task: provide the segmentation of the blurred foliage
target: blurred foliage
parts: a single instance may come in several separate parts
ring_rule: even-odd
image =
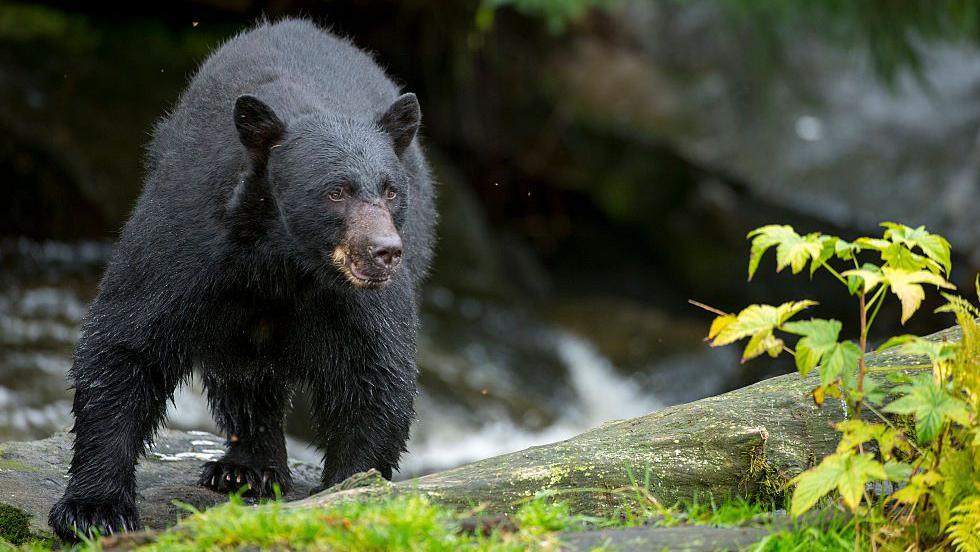
[[[754,33],[769,44],[768,51],[777,59],[782,45],[803,33],[816,33],[842,44],[866,50],[877,73],[891,83],[904,70],[908,69],[917,75],[921,75],[923,48],[927,43],[943,40],[949,41],[980,42],[980,3],[973,0],[859,0],[724,0],[730,9],[733,22],[748,24]],[[551,33],[559,33],[595,8],[606,9],[614,8],[621,0],[482,0],[476,15],[477,28],[485,31],[492,27],[495,10],[509,7],[524,15],[543,20]],[[680,4],[697,4],[692,0],[672,0]]]
[[[582,17],[593,8],[609,8],[617,4],[619,0],[482,0],[476,16],[477,27],[481,30],[488,30],[492,26],[494,12],[501,7],[511,7],[525,15],[542,19],[546,22],[548,29],[553,33],[560,33],[572,22]]]
[[[952,42],[980,42],[980,3],[970,0],[906,0],[902,2],[887,0],[726,0],[733,9],[733,15],[748,21],[759,34],[771,38],[775,46],[786,40],[790,40],[800,32],[815,32],[847,45],[866,49],[876,72],[890,82],[894,80],[903,69],[910,69],[917,74],[921,74],[923,47],[929,42],[944,40]]]

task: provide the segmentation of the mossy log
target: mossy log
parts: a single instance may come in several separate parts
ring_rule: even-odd
[[[795,373],[776,377],[729,393],[665,409],[630,420],[610,422],[568,440],[494,457],[442,472],[392,484],[349,481],[341,486],[293,504],[298,507],[318,505],[354,497],[395,492],[422,493],[440,503],[465,508],[481,505],[488,512],[513,512],[524,500],[544,490],[562,496],[577,512],[595,515],[609,514],[622,503],[625,488],[647,483],[650,494],[664,504],[708,494],[779,498],[788,480],[834,450],[839,438],[832,425],[846,417],[846,408],[840,400],[829,400],[821,406],[815,405],[810,395],[818,380],[815,373],[805,380]],[[868,355],[869,377],[880,378],[888,371],[922,369],[925,360],[889,352]],[[932,335],[931,339],[959,339],[955,328]]]

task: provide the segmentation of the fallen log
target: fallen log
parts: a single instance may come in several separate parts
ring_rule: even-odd
[[[348,481],[338,487],[292,504],[296,507],[314,506],[351,498],[396,492],[422,493],[439,503],[467,509],[479,504],[486,513],[504,513],[516,510],[525,500],[541,492],[560,495],[576,512],[594,515],[611,515],[634,486],[646,486],[651,496],[666,504],[702,495],[759,497],[780,500],[787,481],[835,449],[839,437],[832,425],[846,418],[846,408],[841,400],[828,400],[821,406],[815,405],[810,394],[818,381],[816,372],[805,380],[795,373],[776,377],[724,394],[668,408],[630,420],[610,422],[568,440],[498,456],[415,479],[389,484],[377,478],[372,481]],[[890,350],[868,356],[869,377],[880,379],[889,371],[912,371],[926,367],[925,360]],[[951,328],[927,337],[936,340],[959,340],[959,328]]]

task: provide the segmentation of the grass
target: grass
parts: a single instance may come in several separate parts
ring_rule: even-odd
[[[487,551],[558,550],[560,532],[644,525],[649,526],[711,525],[716,526],[770,526],[777,517],[778,505],[761,503],[738,497],[719,499],[703,497],[664,508],[639,486],[632,497],[624,497],[623,510],[608,519],[572,515],[567,503],[553,496],[540,496],[523,504],[509,517],[476,517],[477,511],[459,513],[418,495],[398,495],[375,500],[342,502],[327,507],[291,509],[276,501],[261,507],[246,504],[235,496],[229,503],[203,511],[187,507],[191,514],[173,528],[153,536],[152,541],[142,545],[140,550],[158,551],[263,550],[311,550],[334,549],[360,551]],[[793,526],[773,533],[751,548],[758,552],[854,550],[855,534],[852,522],[833,518],[819,526]],[[93,539],[82,544],[80,550],[102,551],[103,539]],[[21,549],[50,550],[51,543],[26,542]],[[6,549],[0,540],[0,550]]]
[[[352,501],[316,509],[290,509],[277,502],[258,508],[247,505],[235,497],[227,504],[204,511],[196,511],[174,528],[158,535],[153,542],[141,547],[144,551],[194,551],[248,549],[291,550],[319,550],[330,549],[372,551],[450,551],[459,550],[488,551],[549,550],[558,548],[556,533],[582,524],[579,518],[570,514],[565,503],[534,501],[523,505],[512,517],[516,526],[468,532],[460,531],[461,515],[419,496],[395,496],[383,500],[362,502]],[[101,550],[101,540],[84,543],[83,550]]]

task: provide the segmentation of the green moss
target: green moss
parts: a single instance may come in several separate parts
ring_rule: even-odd
[[[5,459],[0,455],[0,470],[7,470],[27,472],[33,472],[42,471],[37,468],[31,467],[18,461]]]
[[[0,538],[14,545],[20,545],[25,543],[32,538],[30,530],[29,517],[25,513],[18,509],[4,503],[0,503]]]
[[[750,452],[749,467],[743,486],[748,488],[753,497],[763,503],[774,502],[781,502],[784,497],[787,478],[782,475],[767,459],[765,451],[765,442],[756,447]]]

